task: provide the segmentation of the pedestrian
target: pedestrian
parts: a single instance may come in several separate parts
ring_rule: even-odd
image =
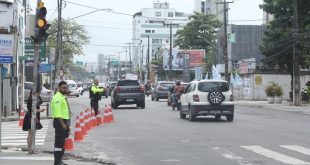
[[[90,94],[90,100],[91,98],[90,103],[91,107],[94,111],[95,112],[95,116],[97,116],[99,107],[99,103],[98,103],[101,99],[101,95],[99,94],[104,92],[104,89],[101,89],[98,87],[99,81],[100,80],[96,79],[95,78],[93,86],[91,87]]]
[[[27,113],[26,113],[24,118],[22,130],[24,131],[28,131],[27,142],[28,148],[28,152],[29,154],[33,154],[38,153],[32,149],[32,132],[31,128],[32,110],[32,91],[31,89],[28,100],[27,101]],[[42,102],[42,98],[40,96],[40,92],[39,92],[35,94],[37,94],[36,114],[35,120],[36,126],[36,130],[39,130],[43,128],[42,124],[40,122],[40,112],[44,112],[46,110],[44,109],[40,109],[40,105],[44,102]]]
[[[69,118],[69,110],[68,103],[66,99],[67,89],[68,89],[67,84],[65,81],[61,81],[58,85],[58,90],[56,94],[54,96],[51,102],[52,114],[53,121],[53,125],[55,129],[55,134],[54,155],[54,165],[65,165],[62,160],[61,160],[64,154],[65,150],[64,148],[65,140],[69,135],[70,129],[67,122],[68,122]]]
[[[43,87],[47,88],[45,89],[50,89],[50,83],[49,85],[47,78],[46,81],[43,85]]]

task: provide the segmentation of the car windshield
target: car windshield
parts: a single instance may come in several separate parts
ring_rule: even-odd
[[[119,81],[117,85],[120,86],[139,86],[139,83],[136,81],[127,80],[125,81]]]
[[[198,85],[198,90],[202,92],[210,92],[216,90],[218,90],[222,92],[226,92],[229,91],[229,87],[228,83],[224,82],[200,82]]]

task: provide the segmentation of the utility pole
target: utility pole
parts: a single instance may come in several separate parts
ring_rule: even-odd
[[[55,69],[53,78],[53,82],[52,83],[53,89],[55,89],[55,81],[58,70],[59,72],[60,64],[59,66],[60,62],[60,54],[61,40],[61,36],[62,20],[62,0],[57,0],[58,10],[58,15],[57,28],[57,32],[56,36],[57,40],[56,50],[55,63]]]
[[[234,2],[226,2],[226,0],[223,1],[225,2],[216,3],[219,4],[223,4],[224,6],[224,37],[223,54],[223,58],[225,65],[225,80],[228,81],[229,81],[229,76],[228,71],[229,73],[228,67],[229,67],[228,50],[228,45],[227,36],[228,38],[227,31],[227,26],[228,18],[227,20],[228,13],[228,9],[227,4],[232,3]]]
[[[141,50],[141,54],[140,67],[140,73],[141,79],[142,81],[143,73],[143,62],[144,54],[143,56],[144,52],[143,53],[144,49],[144,45],[142,45]],[[141,46],[141,43],[140,44]],[[140,49],[140,48],[139,47],[139,49]]]
[[[169,60],[169,79],[171,82],[172,78],[172,62],[173,58],[172,51],[172,23],[170,20],[170,45]]]
[[[129,63],[130,67],[129,65],[130,69],[130,73],[132,73],[132,66],[131,53],[131,44],[134,44],[132,43],[125,43],[128,44],[129,48]]]
[[[150,80],[150,60],[149,62],[150,54],[150,37],[148,34],[148,42],[147,57],[147,80]]]
[[[293,55],[293,72],[294,92],[294,103],[296,106],[300,106],[301,105],[300,84],[300,70],[299,66],[298,41],[299,43],[298,34],[298,27],[299,29],[298,20],[298,0],[294,0],[293,3],[294,10],[293,21],[293,34],[294,38]]]

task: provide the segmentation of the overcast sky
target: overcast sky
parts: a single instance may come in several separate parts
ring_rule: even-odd
[[[75,20],[80,24],[86,25],[87,30],[91,39],[89,43],[99,45],[117,45],[122,46],[131,41],[132,35],[132,17],[130,16],[109,13],[100,11],[77,19]],[[230,4],[229,19],[230,23],[237,24],[261,24],[263,15],[262,10],[259,9],[259,5],[263,0],[234,0],[234,4]],[[98,8],[109,8],[116,12],[132,14],[138,12],[143,8],[151,8],[154,0],[68,0],[68,1]],[[122,52],[122,57],[125,57],[125,48],[113,47],[93,46],[89,45],[84,47],[85,57],[77,57],[74,59],[80,59],[89,62],[93,62],[97,61],[97,53],[108,54],[117,54],[118,52]],[[194,6],[194,0],[165,0],[170,3],[170,7],[175,9],[181,12],[192,13]],[[70,18],[89,12],[93,11],[95,10],[67,3],[63,11],[63,17]],[[57,17],[57,0],[43,0],[48,11],[47,18],[50,19]],[[30,0],[34,9],[36,0]],[[259,21],[252,21],[250,20],[258,20]]]

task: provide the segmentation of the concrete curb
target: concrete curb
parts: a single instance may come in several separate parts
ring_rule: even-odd
[[[284,106],[279,104],[279,106],[277,107],[274,105],[263,105],[255,104],[241,103],[237,103],[236,101],[235,105],[248,107],[257,108],[262,108],[267,109],[280,111],[293,112],[301,112],[310,113],[310,109],[308,110],[303,110],[302,107],[304,106],[299,107],[291,106]]]

